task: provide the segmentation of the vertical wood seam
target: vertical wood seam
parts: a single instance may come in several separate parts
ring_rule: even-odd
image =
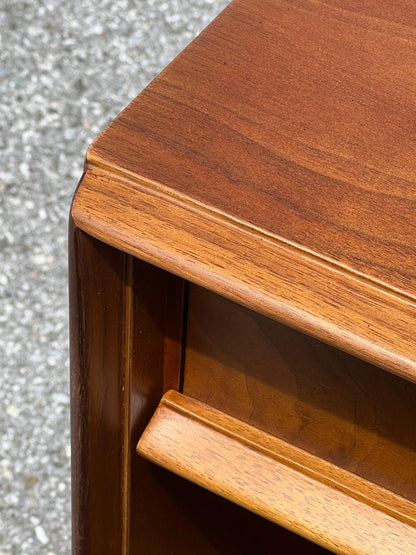
[[[124,348],[122,380],[122,432],[123,436],[122,443],[121,491],[122,495],[121,503],[122,523],[122,536],[121,541],[122,551],[122,555],[128,555],[129,551],[130,502],[130,410],[131,388],[131,376],[133,317],[132,309],[133,287],[133,260],[131,256],[126,255],[124,266],[124,296],[123,300],[124,304],[124,331],[123,344]]]

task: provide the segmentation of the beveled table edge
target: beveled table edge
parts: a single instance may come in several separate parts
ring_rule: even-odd
[[[72,212],[75,224],[81,229],[107,244],[153,264],[290,326],[412,381],[416,381],[416,341],[412,332],[416,316],[416,301],[384,286],[313,255],[247,225],[172,193],[159,184],[97,166],[87,159],[85,172],[74,198]]]

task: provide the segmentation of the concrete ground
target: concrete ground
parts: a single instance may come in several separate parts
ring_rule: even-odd
[[[0,555],[65,554],[70,553],[70,460],[67,277],[67,220],[71,197],[82,171],[83,159],[88,144],[117,114],[229,1],[221,0],[0,0]]]

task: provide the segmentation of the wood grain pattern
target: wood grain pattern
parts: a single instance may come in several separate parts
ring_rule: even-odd
[[[416,52],[415,5],[409,0],[385,0],[378,2],[295,0],[235,0],[117,119],[91,147],[87,156],[87,173],[76,196],[72,214],[78,226],[102,240],[214,290],[383,367],[412,380],[416,375],[416,344],[412,330],[416,311],[416,253],[415,132]]]
[[[94,555],[105,552],[125,553],[127,537],[128,515],[126,499],[126,476],[128,463],[124,440],[128,434],[126,415],[128,402],[127,390],[120,385],[125,383],[127,360],[125,356],[126,344],[129,340],[128,326],[127,255],[97,241],[76,228],[70,223],[69,244],[70,248],[71,360],[72,496],[73,555]],[[111,314],[112,318],[105,318],[105,314]]]
[[[416,394],[416,283],[416,188],[415,179],[416,7],[412,0],[263,0],[236,0],[119,116],[88,150],[84,175],[73,201],[70,237],[72,415],[74,502],[74,555],[104,553],[253,553],[290,537],[279,528],[135,456],[131,447],[146,427],[139,450],[159,464],[334,551],[357,553],[415,553],[415,439],[412,431]],[[186,309],[183,278],[214,293],[191,286],[188,337],[182,335]],[[145,426],[167,388],[181,389],[216,408],[211,408],[175,392],[165,396],[149,428]]]
[[[338,347],[411,380],[416,382],[416,340],[413,330],[416,313],[416,304],[392,294],[290,249],[259,234],[227,222],[176,199],[169,198],[159,191],[149,191],[146,185],[133,184],[96,167],[89,167],[75,199],[72,213],[78,225],[92,235],[122,250],[219,293],[237,302]]]
[[[246,422],[334,464],[415,502],[416,498],[416,436],[414,423],[416,411],[416,385],[389,373],[225,299],[209,291],[191,284],[189,289],[187,339],[185,356],[183,393],[232,416]]]
[[[409,504],[409,513],[396,512],[394,497],[379,488],[319,460],[258,430],[177,392],[171,390],[164,397],[137,447],[139,454],[273,521],[281,524],[338,553],[407,553],[416,553],[415,505]],[[400,497],[396,502],[403,509]]]
[[[416,235],[414,168],[416,141],[414,130],[416,81],[416,14],[412,0],[383,0],[360,9],[355,2],[336,3],[311,0],[266,0],[260,3],[249,0],[237,0],[130,105],[91,148],[87,160],[159,183],[162,187],[272,235],[356,273],[416,298],[414,239]]]
[[[183,282],[178,278],[101,243],[75,227],[71,220],[69,238],[70,253],[71,349],[72,504],[73,555],[131,554],[164,555],[219,555],[250,555],[258,549],[264,554],[272,553],[270,546],[283,545],[290,552],[324,554],[324,550],[281,528],[144,460],[135,453],[135,446],[167,387],[178,387],[180,380],[182,345]]]

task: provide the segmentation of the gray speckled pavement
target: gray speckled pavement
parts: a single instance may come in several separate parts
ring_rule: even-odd
[[[82,171],[83,159],[88,144],[117,114],[229,1],[219,0],[0,0],[0,555],[65,554],[70,553],[70,458],[67,287],[67,220],[71,197]]]

